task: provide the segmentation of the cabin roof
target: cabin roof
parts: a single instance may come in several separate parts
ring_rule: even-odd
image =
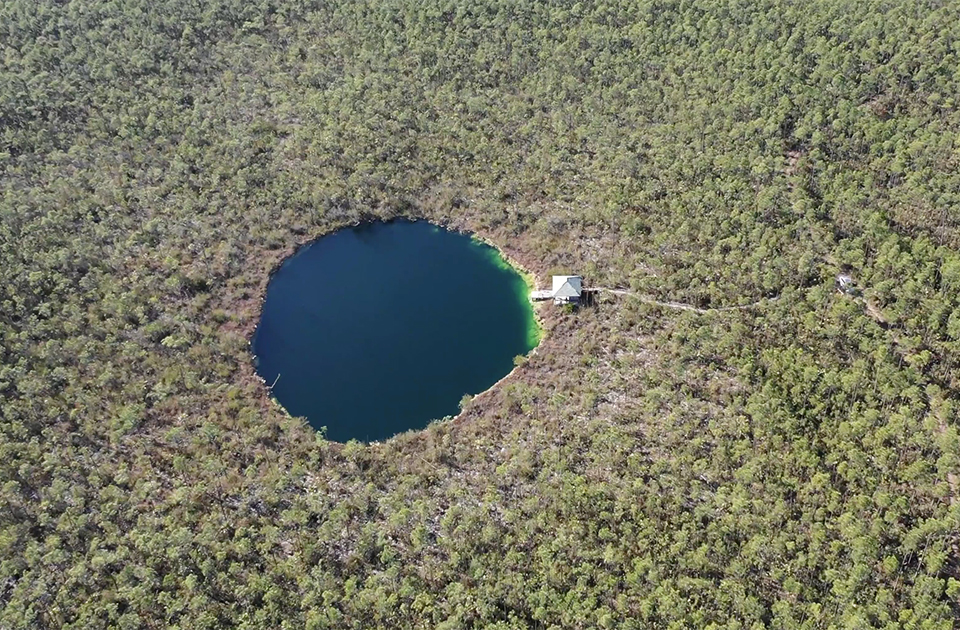
[[[553,295],[555,298],[572,297],[579,297],[582,291],[582,278],[579,276],[553,276]]]

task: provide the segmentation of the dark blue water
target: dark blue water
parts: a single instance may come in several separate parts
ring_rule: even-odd
[[[538,331],[524,279],[490,247],[462,234],[450,232],[425,222],[394,221],[338,231],[305,247],[283,264],[270,281],[260,323],[252,341],[258,372],[273,389],[274,396],[293,416],[305,416],[316,429],[325,427],[328,440],[383,440],[406,430],[424,428],[431,420],[457,414],[461,397],[487,389],[512,369],[515,356],[528,353],[538,342]]]

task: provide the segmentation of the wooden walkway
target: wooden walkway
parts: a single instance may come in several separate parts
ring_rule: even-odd
[[[618,295],[628,296],[639,300],[645,303],[672,309],[694,312],[700,314],[706,314],[718,312],[750,309],[768,302],[772,302],[778,300],[780,296],[775,296],[771,298],[765,298],[748,304],[742,305],[708,308],[701,308],[693,305],[671,301],[661,301],[650,296],[623,289],[610,288],[606,287],[597,287],[591,289]]]

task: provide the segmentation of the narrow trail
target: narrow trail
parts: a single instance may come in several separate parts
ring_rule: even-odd
[[[679,302],[658,300],[650,296],[628,290],[608,287],[596,287],[595,290],[612,294],[632,297],[645,303],[667,308],[705,314],[727,311],[742,310],[753,308],[769,302],[777,301],[780,296],[766,298],[744,305],[730,306],[711,308],[702,308]],[[874,320],[883,328],[891,332],[894,344],[899,348],[901,344],[897,331],[891,327],[879,308],[870,299],[859,296],[855,299],[863,305],[865,314]],[[947,473],[946,478],[950,491],[949,501],[952,506],[960,500],[960,476],[953,473]],[[942,435],[947,429],[947,424],[943,418],[938,418],[937,432]]]
[[[645,303],[667,308],[705,314],[727,311],[750,309],[779,299],[780,295],[769,298],[765,298],[745,305],[730,306],[711,308],[702,308],[679,302],[658,300],[650,296],[628,290],[608,287],[596,287],[595,290],[612,294],[632,297]],[[897,348],[901,347],[900,338],[896,330],[889,323],[875,303],[863,296],[858,296],[854,299],[862,304],[865,314],[874,320],[883,328],[891,333],[893,342]],[[951,472],[946,475],[946,480],[950,489],[949,501],[952,506],[960,501],[960,476]],[[938,418],[937,433],[944,434],[947,430],[947,422],[942,418]]]
[[[637,299],[645,303],[673,309],[694,312],[700,314],[706,314],[726,311],[743,310],[756,307],[766,303],[776,301],[780,297],[765,298],[748,304],[742,305],[708,308],[701,308],[693,305],[671,301],[660,301],[650,296],[623,289],[619,289],[606,287],[595,287],[597,291],[632,297]]]
[[[865,313],[874,320],[882,327],[886,329],[889,328],[889,324],[877,306],[873,302],[866,298],[860,298],[864,306]],[[900,341],[898,336],[894,331],[893,338],[895,343],[899,345]]]
[[[903,351],[900,336],[896,328],[892,327],[874,302],[864,296],[856,299],[863,304],[865,313],[891,334],[891,338],[901,357],[905,356]],[[960,476],[952,472],[948,472],[945,477],[950,489],[949,504],[954,505],[960,502]],[[937,419],[936,432],[941,436],[947,432],[948,426],[946,419],[938,414]]]

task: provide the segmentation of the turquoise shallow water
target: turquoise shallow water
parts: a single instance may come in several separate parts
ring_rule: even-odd
[[[381,440],[406,430],[423,428],[432,420],[457,413],[462,396],[481,392],[511,371],[515,356],[526,354],[538,343],[539,332],[524,279],[502,259],[496,250],[463,234],[450,232],[425,222],[393,221],[337,231],[305,247],[285,262],[270,280],[260,322],[252,342],[258,372],[273,389],[274,396],[294,416],[305,416],[316,429],[325,427],[328,440]]]

